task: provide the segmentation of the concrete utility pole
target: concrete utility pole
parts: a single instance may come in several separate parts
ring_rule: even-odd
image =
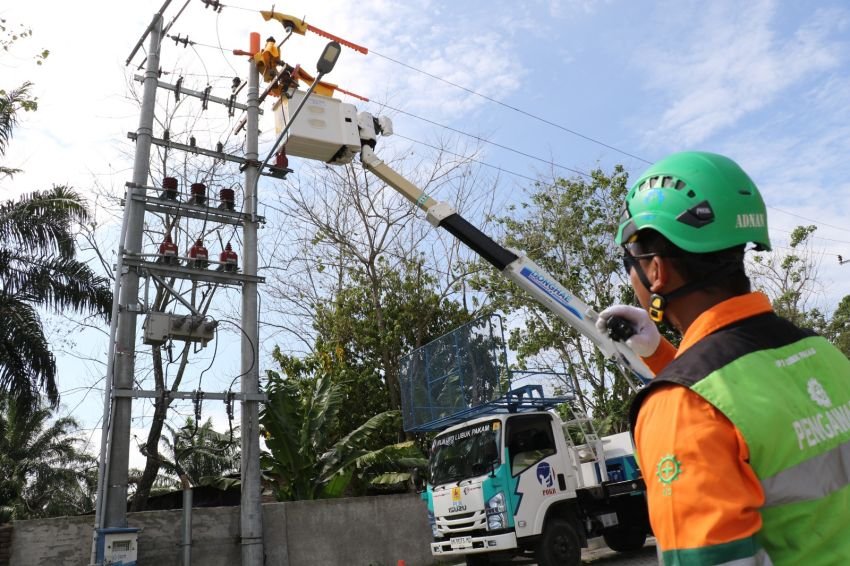
[[[241,407],[241,481],[242,485],[241,502],[241,524],[242,566],[260,566],[264,563],[259,455],[258,402],[246,400],[248,395],[257,395],[259,388],[259,367],[258,291],[256,282],[246,280],[242,287],[241,393],[247,397]],[[243,226],[243,249],[244,275],[251,277],[257,277],[258,251],[257,182],[260,172],[258,159],[259,109],[259,72],[252,56],[249,63],[247,102],[245,189],[244,208],[248,217]]]
[[[136,147],[133,174],[133,187],[128,188],[124,214],[127,220],[125,247],[120,253],[139,254],[142,248],[145,209],[143,203],[133,198],[134,193],[143,192],[149,175],[149,164],[160,56],[160,48],[163,19],[161,14],[155,14],[150,27],[150,40],[144,82],[141,112],[136,138]],[[126,515],[132,399],[128,397],[114,397],[111,418],[102,425],[111,427],[104,481],[101,491],[104,501],[100,527],[127,527]],[[133,389],[139,284],[139,273],[131,268],[115,275],[121,278],[121,284],[115,346],[111,354],[114,358],[112,375],[108,376],[114,389]]]
[[[259,455],[258,403],[266,398],[259,391],[258,285],[264,279],[257,276],[258,256],[258,225],[265,220],[257,214],[257,181],[267,165],[258,161],[259,109],[259,74],[251,53],[237,53],[250,56],[247,105],[235,102],[235,94],[226,99],[195,91],[159,81],[160,46],[163,35],[163,11],[170,2],[166,1],[127,60],[128,65],[148,34],[150,38],[145,74],[135,79],[143,82],[143,96],[138,130],[127,135],[136,142],[133,177],[127,186],[121,241],[119,248],[110,338],[97,504],[91,564],[112,564],[111,551],[131,549],[135,554],[137,529],[127,525],[127,498],[132,400],[139,398],[156,399],[167,403],[171,400],[223,400],[230,415],[233,400],[241,401],[242,477],[241,532],[242,566],[262,566],[264,558]],[[152,391],[134,388],[137,315],[146,314],[144,343],[160,347],[172,339],[208,343],[218,322],[209,318],[166,282],[173,278],[225,287],[242,286],[241,390],[238,394],[160,389]],[[158,87],[203,101],[204,108],[211,102],[246,111],[246,155],[242,157],[225,153],[220,143],[215,150],[171,141],[167,134],[160,139],[153,136],[156,95]],[[246,186],[242,210],[236,208],[232,189],[227,199],[223,188],[218,199],[202,194],[200,199],[180,197],[176,178],[172,186],[149,184],[151,145],[239,164],[244,169]],[[229,244],[218,262],[205,258],[201,265],[190,256],[179,257],[175,245],[169,256],[164,240],[158,254],[142,253],[146,211],[188,221],[192,220],[243,227],[243,272],[237,268],[236,257]],[[139,296],[141,276],[152,281],[190,312],[185,315],[155,310]],[[268,174],[283,179],[291,169],[268,165]],[[184,557],[191,556],[191,533],[186,525]],[[259,34],[251,34],[252,51],[259,50]]]

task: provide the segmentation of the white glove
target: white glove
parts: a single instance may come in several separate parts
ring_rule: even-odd
[[[637,355],[645,358],[651,356],[659,346],[661,339],[660,333],[656,325],[650,318],[648,312],[641,308],[624,305],[614,305],[603,310],[599,314],[595,324],[599,331],[607,334],[608,326],[608,320],[612,317],[618,317],[627,321],[632,327],[635,333],[625,341],[626,346],[633,350]]]

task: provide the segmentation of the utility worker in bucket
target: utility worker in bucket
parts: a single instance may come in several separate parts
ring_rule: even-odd
[[[627,319],[636,333],[626,342],[657,374],[638,394],[631,408],[632,431],[647,490],[651,522],[665,565],[850,565],[850,361],[825,339],[776,315],[766,295],[752,291],[744,267],[745,246],[753,243],[756,250],[770,250],[765,205],[755,184],[733,160],[713,153],[689,152],[671,155],[650,167],[630,189],[615,241],[623,246],[625,267],[642,308],[620,305],[604,309],[597,324],[603,331],[612,315]],[[678,350],[661,337],[655,323],[663,320],[683,334]]]

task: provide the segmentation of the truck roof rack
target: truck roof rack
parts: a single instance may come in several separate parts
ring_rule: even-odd
[[[547,410],[575,398],[573,395],[549,397],[544,396],[542,384],[528,384],[508,391],[506,395],[498,399],[486,403],[471,407],[431,421],[423,423],[409,429],[408,432],[435,432],[474,418],[495,414],[517,413],[522,412]]]

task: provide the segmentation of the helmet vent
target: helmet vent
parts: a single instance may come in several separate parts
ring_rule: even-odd
[[[751,196],[753,192],[747,189],[739,189],[738,191],[740,195]]]
[[[693,190],[689,190],[687,194],[687,195],[689,198],[693,198],[697,195],[696,194]]]
[[[638,187],[639,192],[647,189],[660,188],[672,188],[676,190],[681,190],[687,187],[687,185],[683,180],[667,175],[665,176],[654,176],[644,180]]]

